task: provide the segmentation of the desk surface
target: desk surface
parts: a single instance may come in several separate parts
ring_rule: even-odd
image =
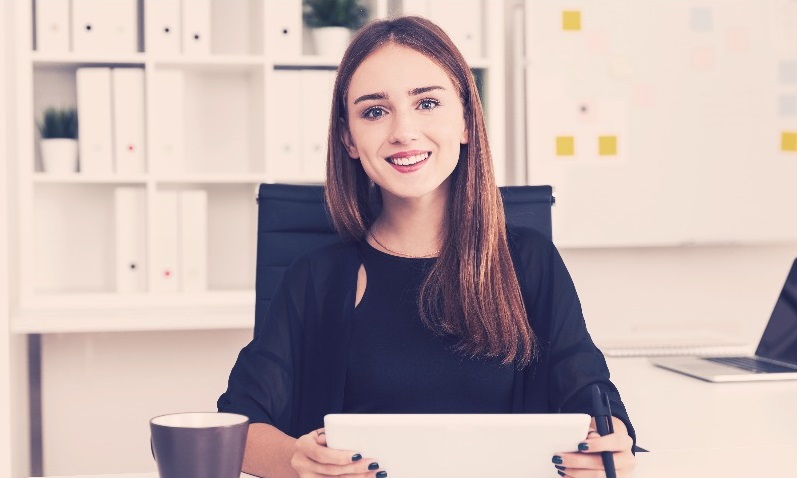
[[[634,478],[698,478],[711,477],[734,478],[749,478],[755,476],[766,476],[784,478],[797,476],[797,447],[777,447],[772,448],[695,450],[685,451],[643,453],[639,455],[637,468],[634,474]],[[158,478],[158,473],[71,476],[62,478]],[[240,478],[254,478],[250,475],[242,474]]]
[[[617,358],[608,360],[613,382],[617,385],[637,433],[639,445],[652,451],[671,451],[716,449],[726,447],[797,447],[797,381],[730,383],[710,383],[652,366],[645,358]]]
[[[751,476],[797,477],[797,381],[741,383],[709,383],[655,367],[643,358],[612,358],[608,360],[613,380],[620,390],[638,436],[638,444],[652,452],[639,454],[636,478],[693,478],[708,476],[721,476],[725,478],[747,478]],[[157,472],[119,475],[97,475],[70,478],[158,478]],[[252,478],[243,473],[241,478]]]

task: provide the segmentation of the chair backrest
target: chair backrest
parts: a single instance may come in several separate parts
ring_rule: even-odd
[[[256,317],[261,317],[265,312],[285,270],[292,261],[304,253],[339,240],[326,209],[323,186],[275,184],[261,184],[258,195],[258,225],[256,277]],[[551,207],[554,202],[551,186],[510,186],[500,188],[508,224],[536,229],[551,239]],[[260,332],[257,328],[260,321],[255,320],[255,337]]]

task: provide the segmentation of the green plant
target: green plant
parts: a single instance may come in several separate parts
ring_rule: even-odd
[[[36,123],[42,139],[64,138],[78,139],[78,123],[77,112],[75,108],[61,108],[48,107],[44,112],[42,121]]]
[[[351,29],[358,29],[364,24],[367,18],[367,10],[360,4],[358,0],[303,0],[303,12],[304,22],[311,27],[343,27]]]

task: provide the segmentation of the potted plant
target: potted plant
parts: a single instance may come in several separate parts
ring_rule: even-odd
[[[72,173],[77,172],[78,162],[78,127],[77,112],[75,108],[58,108],[50,107],[45,110],[42,120],[36,124],[41,136],[40,144],[44,171],[50,173]]]
[[[352,31],[361,27],[367,19],[367,10],[356,0],[303,0],[303,15],[305,24],[312,28],[311,33],[315,46],[316,54],[338,58],[342,55],[348,45]]]

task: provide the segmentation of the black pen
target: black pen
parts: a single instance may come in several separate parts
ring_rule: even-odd
[[[597,384],[592,386],[592,399],[593,411],[596,423],[597,432],[602,436],[610,434],[614,432],[613,427],[611,411],[608,395],[602,392]],[[601,454],[607,478],[616,478],[616,472],[612,452],[604,450]]]

